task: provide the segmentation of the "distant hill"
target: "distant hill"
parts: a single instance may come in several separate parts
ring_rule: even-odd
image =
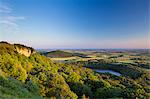
[[[59,50],[57,50],[55,51],[47,52],[43,53],[45,56],[53,58],[63,58],[77,56],[83,58],[89,58],[86,54],[78,53],[72,53]]]
[[[48,56],[46,57],[57,58],[62,58],[76,56],[74,54],[67,52],[59,50],[55,50],[57,51],[53,51],[44,53],[44,55]]]
[[[79,53],[73,53],[73,55],[83,58],[91,58],[85,54]]]

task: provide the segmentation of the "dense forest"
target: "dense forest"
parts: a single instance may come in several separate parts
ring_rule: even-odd
[[[19,44],[10,44],[6,42],[1,42],[0,45],[0,98],[8,99],[9,98],[34,98],[38,99],[46,97],[54,99],[66,98],[75,99],[80,98],[84,99],[88,98],[92,99],[107,98],[148,98],[150,97],[150,89],[148,85],[150,84],[149,80],[148,75],[147,73],[141,73],[138,77],[130,77],[130,75],[117,76],[109,74],[100,74],[95,72],[88,68],[82,66],[82,64],[76,64],[58,63],[53,61],[52,62],[50,58],[40,54],[40,53],[35,51],[33,48],[24,46]],[[24,52],[23,54],[24,49],[28,49],[27,51],[31,50],[29,55],[28,54]],[[18,52],[17,48],[21,48],[23,50]],[[138,68],[137,71],[139,71]],[[126,67],[128,70],[127,66]]]

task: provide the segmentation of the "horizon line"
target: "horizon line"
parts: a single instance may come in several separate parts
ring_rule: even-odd
[[[35,48],[35,50],[60,50],[58,49],[63,50],[104,50],[111,49],[114,50],[112,49],[117,50],[115,49],[121,50],[125,49],[126,50],[150,50],[150,48]]]

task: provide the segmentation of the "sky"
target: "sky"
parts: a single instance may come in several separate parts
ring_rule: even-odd
[[[40,49],[67,48],[81,48],[85,49],[90,48],[88,49],[97,48],[139,48],[150,48],[150,44],[149,17],[149,4],[150,4],[149,0],[0,0],[0,41],[7,41],[11,43],[19,43],[34,47]]]

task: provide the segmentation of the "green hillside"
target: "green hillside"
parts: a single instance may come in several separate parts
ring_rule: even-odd
[[[83,58],[88,58],[86,54],[78,53],[72,53],[59,50],[55,50],[55,51],[46,52],[42,53],[44,55],[48,57],[55,58],[64,58],[71,57],[75,56]]]
[[[57,51],[53,51],[44,53],[44,55],[48,56],[46,57],[57,58],[62,58],[75,56],[71,53],[59,50],[55,50]]]
[[[149,98],[149,89],[142,80],[143,78],[139,79],[138,81],[133,79],[120,76],[116,76],[108,74],[109,75],[103,74],[99,74],[94,72],[90,69],[81,66],[76,64],[77,65],[72,65],[60,63],[56,63],[50,60],[50,59],[43,55],[41,55],[33,49],[30,49],[26,50],[26,48],[30,48],[25,46],[20,46],[22,47],[21,51],[17,49],[16,48],[14,44],[10,44],[5,42],[1,42],[0,45],[0,98],[6,98],[4,99],[15,98],[32,98],[36,99],[45,97],[57,99],[64,98],[74,99],[81,98],[85,99],[86,98],[94,99],[105,98],[140,98]],[[31,51],[31,53],[27,52]]]

